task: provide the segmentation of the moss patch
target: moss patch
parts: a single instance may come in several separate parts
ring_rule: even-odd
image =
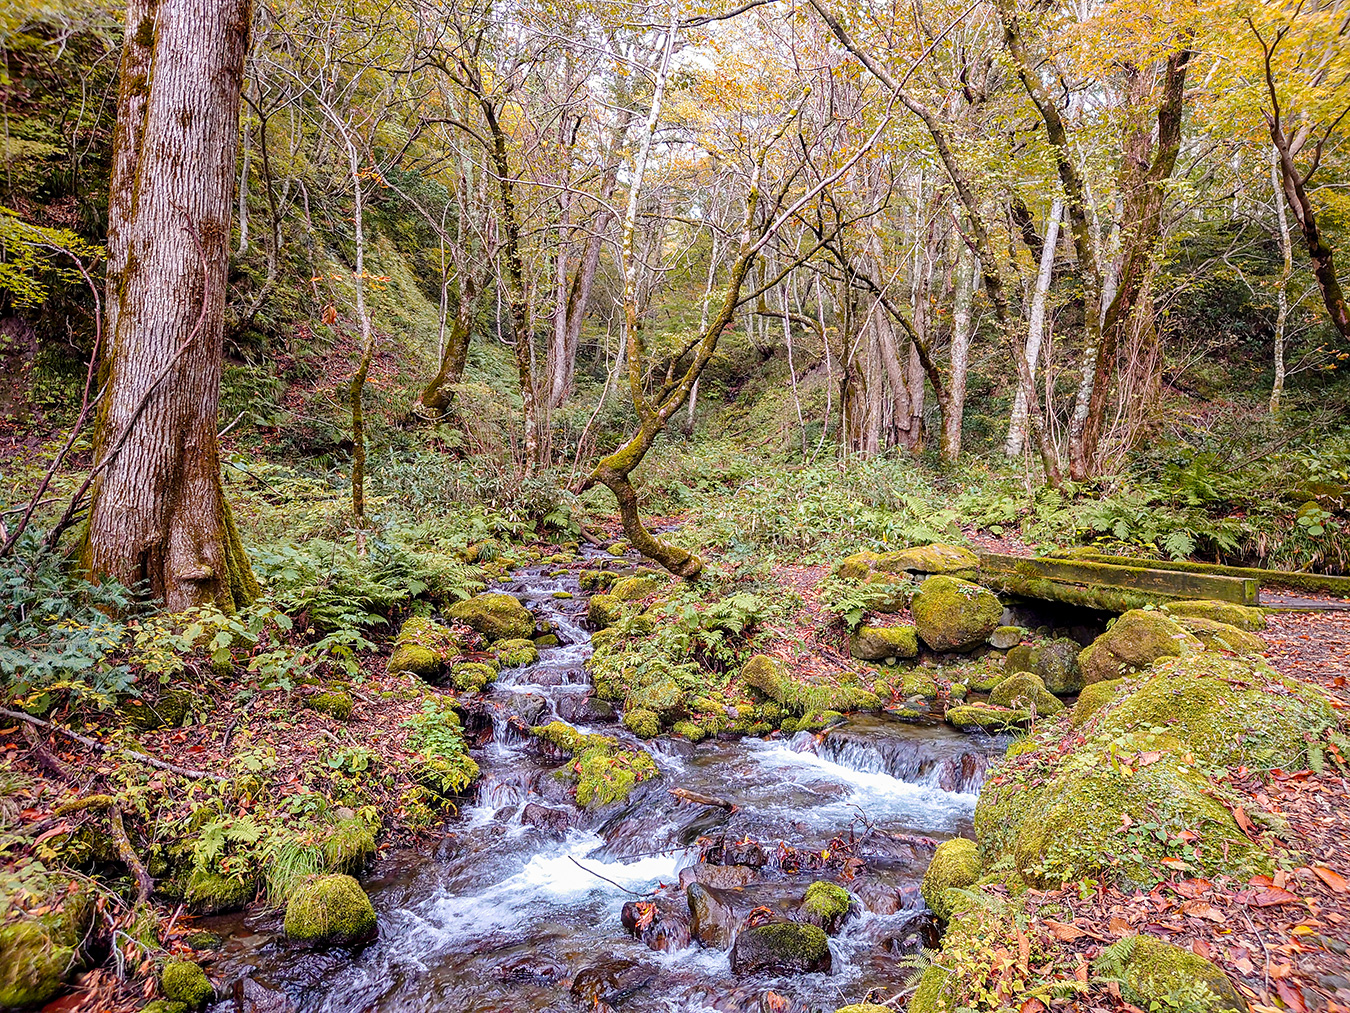
[[[497,672],[491,665],[481,662],[458,662],[451,667],[450,680],[455,689],[462,692],[481,692],[495,679]]]
[[[641,738],[648,739],[655,737],[660,733],[661,725],[657,714],[650,710],[639,708],[624,711],[622,722],[625,728]]]
[[[354,700],[347,691],[337,690],[310,695],[304,699],[304,705],[315,712],[329,716],[345,722],[351,718],[354,708]]]
[[[1076,728],[1080,727],[1118,695],[1127,684],[1125,679],[1114,679],[1096,683],[1084,688],[1073,708],[1070,717],[1071,725]]]
[[[289,939],[310,943],[343,945],[362,941],[374,934],[376,927],[376,914],[369,899],[356,880],[346,875],[315,876],[302,883],[293,893],[286,906],[284,921],[285,933]]]
[[[1267,649],[1265,642],[1255,634],[1226,623],[1210,619],[1198,617],[1181,616],[1176,618],[1178,624],[1197,638],[1210,650],[1227,652],[1240,655],[1253,654],[1263,654]]]
[[[189,878],[186,891],[186,900],[191,911],[198,914],[216,914],[240,909],[252,900],[256,893],[256,885],[253,880],[221,875],[208,869],[196,869]]]
[[[991,692],[989,701],[992,705],[1017,710],[1034,710],[1038,716],[1052,716],[1064,710],[1064,704],[1048,691],[1040,678],[1029,672],[1022,672],[1009,677],[1002,682]]]
[[[980,878],[980,867],[976,842],[965,838],[956,838],[939,843],[922,881],[921,894],[929,907],[941,921],[948,922],[952,915],[950,900],[946,895],[948,890],[968,888]]]
[[[1094,964],[1098,973],[1122,980],[1122,993],[1126,999],[1146,1009],[1179,1009],[1202,1008],[1244,1013],[1248,1007],[1224,972],[1210,961],[1190,951],[1147,935],[1138,935],[1116,942],[1100,955]]]
[[[549,744],[555,752],[567,755],[571,761],[556,773],[574,782],[577,804],[583,808],[595,808],[624,800],[637,784],[659,776],[659,770],[646,751],[624,748],[613,736],[589,735],[559,721],[532,728],[531,733]]]
[[[502,668],[516,668],[535,663],[539,660],[539,652],[537,646],[530,640],[522,638],[514,638],[499,641],[493,645],[492,652]]]
[[[1172,617],[1200,618],[1218,622],[1233,626],[1245,631],[1253,631],[1265,628],[1266,618],[1263,609],[1213,600],[1190,600],[1170,603],[1163,608]]]
[[[464,623],[490,641],[505,640],[530,637],[534,630],[535,622],[531,613],[512,595],[500,593],[485,593],[456,603],[446,610],[446,615]]]
[[[395,642],[395,646],[387,665],[387,671],[391,673],[407,672],[427,680],[434,678],[445,664],[461,650],[461,646],[452,631],[443,625],[425,617],[415,616],[405,621]]]
[[[55,997],[63,989],[65,974],[74,957],[73,946],[59,944],[48,928],[37,921],[25,919],[0,927],[0,1008],[17,1008],[40,1005]]]
[[[890,657],[913,658],[918,655],[918,642],[917,629],[913,626],[897,626],[885,627],[863,626],[850,639],[850,652],[853,657],[861,660],[876,661]]]
[[[814,924],[818,924],[828,932],[835,930],[848,914],[851,907],[852,901],[848,891],[835,884],[824,881],[815,881],[808,887],[802,905],[803,910]]]
[[[1030,722],[1030,711],[1014,710],[981,703],[975,703],[950,708],[946,711],[945,720],[959,729],[981,729],[993,732],[1003,731],[1023,727]]]
[[[160,987],[165,997],[172,1001],[180,1002],[190,1008],[195,1009],[202,1007],[215,996],[215,990],[201,967],[196,963],[185,960],[172,960],[165,964],[161,972]]]
[[[1000,624],[1003,608],[997,596],[979,585],[948,576],[933,576],[924,581],[910,606],[919,637],[934,651],[964,650],[981,645]]]

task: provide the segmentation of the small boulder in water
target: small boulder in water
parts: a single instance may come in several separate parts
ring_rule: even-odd
[[[531,802],[524,807],[521,813],[521,820],[522,824],[535,827],[540,830],[555,836],[562,837],[566,832],[570,824],[570,814],[565,810],[552,808]]]
[[[689,885],[686,891],[689,913],[689,930],[691,937],[705,947],[726,950],[732,945],[739,920],[729,899],[722,891],[704,886],[697,881]]]
[[[619,1004],[635,993],[650,986],[657,978],[656,968],[630,960],[616,959],[598,963],[582,969],[574,976],[570,991],[573,999],[588,1006],[594,1006],[601,1002],[611,1005]]]
[[[729,865],[748,866],[754,868],[760,868],[767,864],[768,860],[763,848],[756,842],[752,840],[741,840],[741,841],[725,843],[723,850],[723,861]]]
[[[836,934],[843,923],[847,918],[852,908],[852,899],[848,891],[838,885],[823,881],[816,881],[809,886],[801,906],[801,915],[803,920],[820,927],[829,935]]]
[[[659,899],[652,901],[630,901],[624,904],[621,913],[621,923],[628,932],[653,950],[665,952],[675,952],[688,947],[691,941],[690,921],[682,910],[678,910],[669,900]]]
[[[753,869],[744,865],[721,865],[700,863],[681,870],[679,877],[680,888],[685,889],[694,883],[720,890],[743,888],[759,878]]]
[[[827,934],[818,926],[795,922],[772,922],[768,924],[744,929],[739,933],[731,952],[732,972],[739,975],[765,971],[772,973],[799,973],[828,972],[832,966]]]
[[[290,897],[285,910],[284,927],[288,938],[305,942],[341,945],[365,941],[375,935],[377,922],[375,910],[365,892],[353,877],[338,874],[312,877],[300,885]]]

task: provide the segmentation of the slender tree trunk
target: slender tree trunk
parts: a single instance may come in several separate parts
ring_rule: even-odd
[[[969,362],[969,350],[972,337],[972,316],[975,270],[970,261],[971,256],[958,236],[955,244],[957,249],[954,270],[953,328],[951,347],[951,363],[947,385],[947,398],[944,406],[943,429],[941,439],[941,458],[948,465],[957,463],[961,452],[963,421]]]
[[[1285,352],[1285,339],[1288,311],[1288,285],[1292,270],[1292,244],[1280,171],[1280,152],[1272,147],[1271,160],[1271,178],[1282,261],[1281,273],[1277,289],[1277,314],[1274,338],[1274,377],[1270,401],[1270,413],[1279,414],[1286,373]]]
[[[1046,305],[1058,241],[1060,219],[1063,209],[1063,201],[1057,197],[1052,204],[1031,304],[1028,334],[1025,353],[1034,380],[1045,332]],[[1011,458],[1021,458],[1026,435],[1028,392],[1019,386],[1015,401],[1005,448],[1006,455]]]
[[[107,388],[95,443],[97,461],[83,561],[94,578],[111,577],[128,584],[143,582],[174,611],[210,601],[229,609],[255,598],[259,590],[222,493],[217,428],[231,207],[237,161],[240,103],[251,18],[248,0],[131,0],[126,10],[126,43],[120,69],[109,215],[108,326],[104,371]]]

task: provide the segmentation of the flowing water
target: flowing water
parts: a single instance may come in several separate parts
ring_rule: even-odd
[[[648,743],[663,775],[638,787],[626,802],[589,815],[576,810],[553,770],[560,764],[540,756],[519,726],[561,718],[585,730],[624,736],[609,706],[593,699],[585,666],[591,647],[576,570],[554,577],[546,564],[520,570],[503,586],[556,628],[562,646],[542,649],[539,663],[503,673],[465,725],[483,774],[473,804],[447,825],[435,848],[383,858],[365,884],[379,915],[379,938],[357,951],[315,951],[286,945],[275,911],[216,921],[228,938],[212,973],[237,984],[212,1013],[474,1013],[612,1008],[633,1013],[692,1011],[831,1010],[877,989],[891,995],[909,974],[903,959],[933,939],[932,922],[917,891],[935,839],[967,834],[988,757],[1002,749],[998,741],[955,734],[939,723],[909,724],[882,716],[858,718],[820,735],[700,743],[667,738]],[[698,862],[701,850],[710,860],[759,865],[748,886],[731,892],[738,918],[759,906],[790,916],[813,879],[845,879],[856,912],[831,940],[832,972],[779,977],[733,975],[727,951],[701,947],[677,931],[655,950],[621,926],[623,905],[665,883],[659,905],[678,919],[686,914],[680,872]],[[736,809],[685,803],[668,794],[673,786],[725,800]],[[591,564],[613,561],[588,551]],[[765,1000],[770,989],[786,1001]]]

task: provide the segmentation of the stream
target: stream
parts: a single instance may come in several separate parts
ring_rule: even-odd
[[[230,983],[211,1013],[472,1013],[614,1009],[631,1013],[718,1011],[829,1012],[869,994],[894,995],[911,973],[904,958],[936,940],[934,926],[918,891],[934,840],[970,834],[973,810],[989,759],[1003,751],[1003,741],[953,732],[937,719],[911,724],[883,715],[860,716],[821,734],[702,742],[665,737],[646,743],[663,775],[639,786],[626,801],[589,814],[574,808],[565,783],[510,719],[536,724],[560,718],[582,729],[628,738],[608,704],[595,700],[584,665],[592,649],[578,571],[540,564],[520,569],[495,589],[510,592],[555,628],[562,645],[543,649],[538,663],[502,673],[465,725],[482,773],[473,802],[445,825],[438,844],[382,858],[363,882],[379,915],[379,938],[359,950],[310,950],[287,945],[274,910],[199,921],[226,936],[212,975]],[[694,870],[702,852],[729,865],[751,865],[744,889],[728,890],[738,919],[760,905],[790,918],[813,879],[841,882],[853,896],[853,912],[830,942],[830,973],[736,975],[725,950],[701,947],[676,929],[652,948],[621,925],[624,904],[666,883],[657,906],[687,918],[682,881],[721,869]],[[681,801],[668,794],[673,786],[734,803],[735,811]],[[587,548],[586,564],[632,571],[633,560],[616,560]],[[833,852],[821,869],[793,856],[818,857]]]

